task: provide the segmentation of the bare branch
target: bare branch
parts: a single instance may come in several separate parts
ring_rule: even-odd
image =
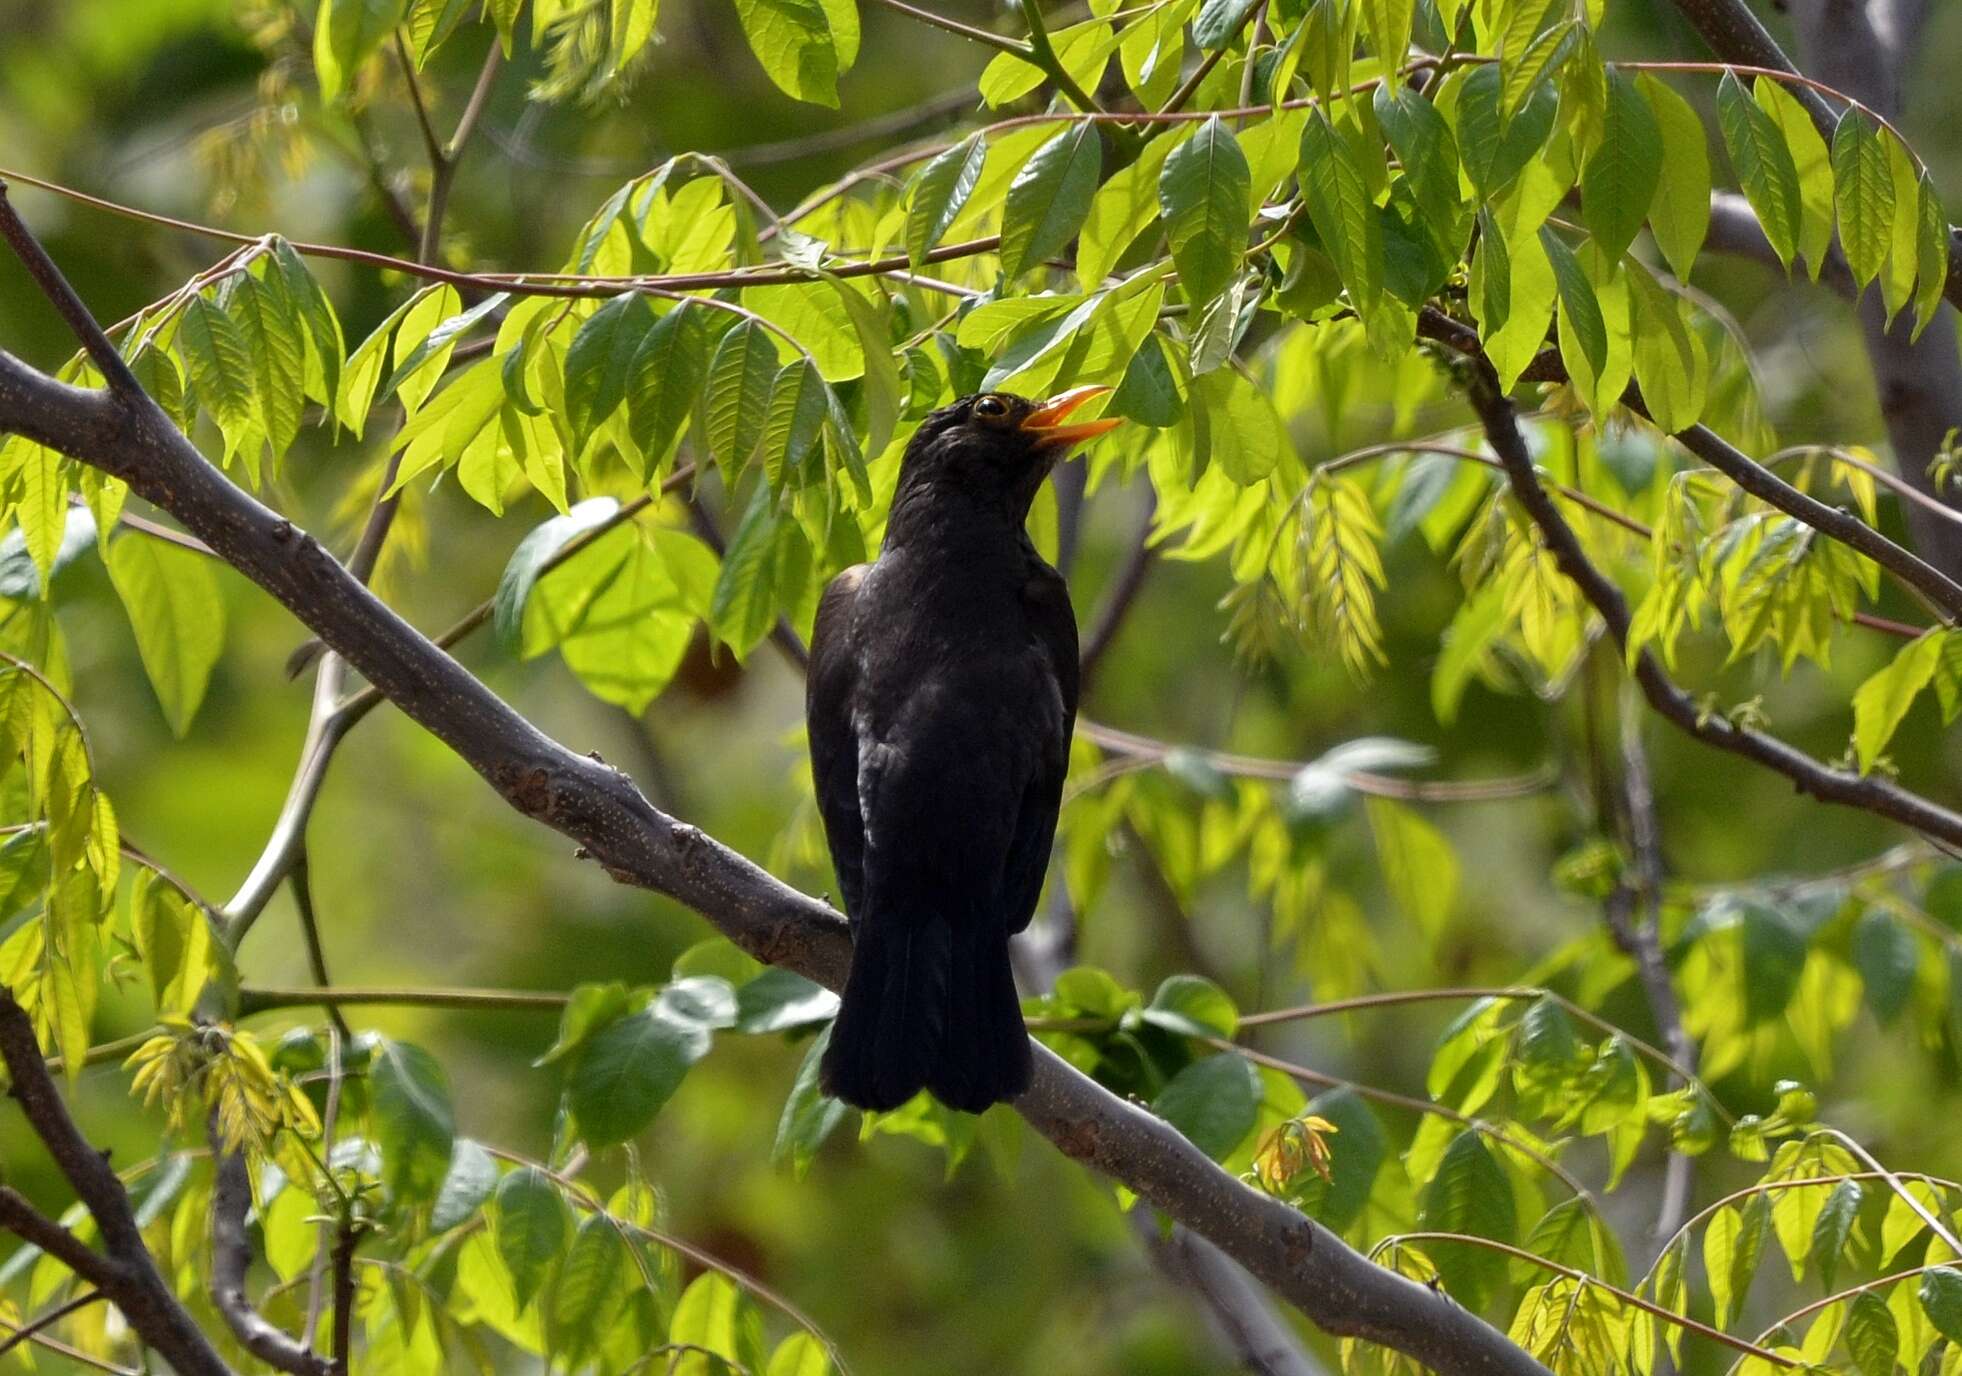
[[[144,1343],[161,1353],[181,1376],[232,1376],[228,1367],[161,1277],[142,1238],[125,1189],[106,1158],[85,1140],[61,1100],[39,1049],[31,1019],[6,989],[0,987],[0,1053],[11,1080],[11,1095],[19,1102],[29,1124],[96,1223],[106,1251],[100,1254],[81,1244],[71,1233],[43,1217],[12,1189],[0,1186],[0,1223],[51,1254],[110,1297]]]
[[[1633,689],[1625,687],[1619,695],[1619,731],[1622,765],[1621,789],[1629,847],[1632,853],[1633,882],[1620,882],[1605,904],[1606,917],[1616,945],[1636,962],[1638,977],[1653,1019],[1672,1060],[1692,1073],[1675,1077],[1686,1084],[1693,1084],[1699,1047],[1687,1031],[1662,948],[1659,925],[1664,874],[1659,825],[1647,757],[1641,737],[1642,721],[1639,701]],[[1665,1170],[1662,1202],[1651,1235],[1658,1241],[1670,1237],[1681,1224],[1689,1205],[1695,1174],[1695,1159],[1683,1152],[1671,1152]]]
[[[1711,745],[1749,759],[1790,779],[1799,790],[1823,801],[1861,809],[1902,823],[1953,845],[1962,843],[1962,816],[1883,779],[1830,767],[1775,737],[1706,711],[1669,679],[1652,653],[1645,650],[1635,659],[1634,676],[1652,708],[1684,732]],[[1468,393],[1493,448],[1504,463],[1515,495],[1539,529],[1558,565],[1600,615],[1617,645],[1626,648],[1632,615],[1620,589],[1589,561],[1576,535],[1540,481],[1516,419],[1515,410],[1483,352],[1470,353],[1471,378]]]
[[[1103,600],[1080,654],[1080,672],[1083,682],[1088,683],[1118,634],[1156,559],[1156,550],[1151,541],[1156,493],[1148,493],[1134,542]]]
[[[56,265],[11,207],[6,181],[0,179],[0,237],[4,237],[33,280],[75,334],[92,363],[115,392],[126,395],[141,391],[138,383],[114,345]]]
[[[281,602],[402,710],[460,754],[513,808],[575,840],[615,878],[666,894],[698,910],[749,953],[837,989],[850,959],[846,924],[827,906],[789,888],[708,835],[655,809],[625,775],[552,741],[372,594],[310,536],[224,479],[141,392],[127,398],[66,386],[0,353],[0,424],[125,480]],[[1038,1043],[1034,1084],[1015,1107],[1066,1154],[1112,1177],[1209,1239],[1331,1333],[1385,1344],[1449,1376],[1547,1376],[1542,1364],[1449,1298],[1371,1263],[1288,1204],[1259,1193],[1224,1172],[1170,1124],[1113,1096]],[[223,1370],[179,1364],[191,1376]]]
[[[1673,437],[1709,465],[1721,471],[1745,491],[1866,556],[1935,606],[1951,624],[1962,619],[1962,585],[1842,508],[1831,507],[1801,491],[1726,442],[1707,426],[1695,425]],[[1466,356],[1483,357],[1476,330],[1427,306],[1420,314],[1418,334],[1447,344]],[[1631,383],[1621,402],[1646,418],[1650,417],[1638,387]],[[1565,375],[1557,365],[1544,380],[1557,380]]]
[[[212,1240],[210,1287],[211,1300],[243,1347],[260,1360],[294,1376],[330,1376],[330,1363],[257,1312],[246,1289],[246,1280],[252,1257],[245,1221],[252,1199],[247,1163],[241,1152],[227,1149],[213,1111],[208,1132],[215,1167],[211,1208]]]

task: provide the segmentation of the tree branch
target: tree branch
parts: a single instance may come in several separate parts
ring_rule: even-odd
[[[123,1185],[102,1155],[83,1138],[58,1094],[37,1043],[32,1020],[5,988],[0,986],[0,1053],[11,1080],[11,1094],[20,1104],[29,1124],[95,1221],[106,1252],[93,1252],[62,1227],[42,1217],[14,1190],[0,1186],[0,1223],[55,1257],[110,1297],[145,1344],[162,1354],[180,1376],[231,1376],[231,1371],[161,1277],[144,1242]]]
[[[824,904],[789,888],[700,830],[657,811],[624,774],[552,741],[379,600],[307,534],[223,478],[142,393],[124,397],[67,386],[0,352],[0,424],[127,481],[286,606],[403,711],[455,750],[515,809],[577,841],[615,878],[669,895],[699,911],[751,955],[841,988],[850,958],[844,921]],[[1448,1376],[1547,1375],[1542,1364],[1446,1296],[1375,1265],[1289,1205],[1259,1193],[1225,1173],[1170,1124],[1117,1098],[1038,1044],[1034,1084],[1015,1107],[1066,1154],[1110,1176],[1211,1240],[1329,1332],[1385,1344]],[[214,1367],[179,1367],[199,1376]],[[14,217],[0,199],[0,220]]]
[[[1156,559],[1156,550],[1151,541],[1156,493],[1148,493],[1135,540],[1103,600],[1080,653],[1080,674],[1084,683],[1088,683],[1117,636]]]
[[[1901,475],[1931,499],[1939,496],[1927,469],[1951,429],[1962,424],[1962,352],[1957,352],[1955,311],[1945,303],[1918,340],[1905,318],[1889,326],[1885,304],[1878,293],[1869,292],[1856,304],[1887,432]],[[1791,7],[1802,54],[1833,83],[1875,109],[1885,119],[1902,114],[1903,66],[1919,16],[1909,12],[1916,8],[1798,0]],[[1962,578],[1962,533],[1925,510],[1905,513],[1914,543],[1930,561]],[[1962,299],[1952,265],[1947,295],[1951,303]]]
[[[1686,1084],[1693,1083],[1699,1048],[1686,1029],[1662,947],[1659,926],[1664,874],[1659,825],[1647,755],[1642,742],[1640,706],[1634,691],[1624,688],[1620,694],[1619,731],[1622,765],[1621,789],[1634,881],[1619,883],[1605,905],[1608,926],[1617,946],[1636,962],[1638,976],[1653,1020],[1672,1059],[1690,1073],[1675,1076]],[[1673,1235],[1687,1212],[1694,1182],[1695,1160],[1686,1153],[1671,1151],[1665,1170],[1662,1202],[1651,1235],[1658,1242]]]
[[[214,1110],[207,1130],[215,1166],[211,1207],[212,1241],[210,1288],[211,1300],[243,1347],[256,1358],[294,1376],[332,1376],[330,1363],[268,1320],[254,1308],[245,1284],[252,1257],[245,1221],[252,1199],[247,1163],[242,1153],[227,1149]]]
[[[1652,653],[1645,650],[1636,658],[1633,675],[1652,708],[1688,735],[1752,761],[1790,779],[1799,791],[1823,801],[1864,810],[1900,822],[1953,845],[1962,845],[1962,816],[1881,778],[1830,767],[1773,736],[1733,722],[1720,714],[1708,713],[1669,679]],[[1540,481],[1518,425],[1513,404],[1502,392],[1497,374],[1481,351],[1468,354],[1471,373],[1467,394],[1493,448],[1504,464],[1514,493],[1538,528],[1557,564],[1601,616],[1615,642],[1625,653],[1632,616],[1620,589],[1589,561],[1576,535]]]
[[[1750,494],[1866,556],[1935,606],[1951,624],[1962,619],[1962,585],[1845,510],[1827,505],[1796,488],[1725,441],[1708,427],[1698,424],[1673,435],[1676,440]],[[1484,358],[1477,330],[1428,306],[1420,312],[1418,334],[1447,344],[1466,357]],[[1625,406],[1652,420],[1637,386],[1631,383],[1621,399]],[[1566,374],[1556,361],[1541,380],[1563,380]]]

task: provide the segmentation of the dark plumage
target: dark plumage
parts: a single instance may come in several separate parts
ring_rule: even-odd
[[[1042,885],[1061,799],[1078,691],[1077,632],[1065,582],[1037,553],[1024,530],[1030,504],[1055,460],[1072,445],[1115,426],[1115,419],[1065,424],[1070,411],[1108,388],[1083,388],[1041,404],[999,393],[965,398],[928,416],[906,449],[880,558],[840,573],[824,594],[816,620],[806,694],[815,790],[853,934],[853,966],[820,1071],[826,1092],[861,1109],[891,1110],[925,1087],[949,1107],[977,1113],[1028,1088],[1032,1061],[1008,958],[1008,938],[1028,925]]]

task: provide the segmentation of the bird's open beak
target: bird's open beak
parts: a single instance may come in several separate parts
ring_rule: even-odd
[[[1108,432],[1123,423],[1122,417],[1107,417],[1068,424],[1067,417],[1093,398],[1109,393],[1114,389],[1106,385],[1091,385],[1071,389],[1042,402],[1024,419],[1019,428],[1036,437],[1038,448],[1047,451],[1060,451]]]

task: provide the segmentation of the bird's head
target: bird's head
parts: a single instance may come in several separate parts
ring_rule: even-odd
[[[902,485],[955,489],[989,504],[1004,504],[1015,521],[1024,518],[1041,483],[1055,463],[1075,445],[1110,431],[1123,422],[1117,417],[1073,421],[1069,418],[1086,403],[1113,390],[1107,386],[1084,386],[1038,401],[1000,391],[966,396],[928,415],[910,442],[902,464]]]

